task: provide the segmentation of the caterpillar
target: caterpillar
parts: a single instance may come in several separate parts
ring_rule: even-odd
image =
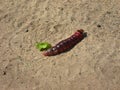
[[[71,49],[79,42],[86,36],[83,29],[79,29],[81,30],[78,30],[72,35],[68,38],[64,40],[61,41],[54,46],[49,49],[42,54],[45,56],[53,56],[59,54],[63,52],[65,52]]]

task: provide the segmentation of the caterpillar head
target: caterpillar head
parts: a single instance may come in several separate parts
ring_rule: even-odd
[[[83,34],[84,30],[82,29],[76,31],[79,32],[77,33]]]

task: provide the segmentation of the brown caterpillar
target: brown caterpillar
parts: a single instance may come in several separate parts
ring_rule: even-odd
[[[81,30],[77,30],[73,35],[66,39],[61,41],[57,44],[43,53],[43,55],[47,56],[51,56],[56,55],[69,50],[72,48],[86,36],[83,29],[79,29]]]

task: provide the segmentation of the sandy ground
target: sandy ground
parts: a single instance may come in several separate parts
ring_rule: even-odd
[[[0,90],[120,90],[120,0],[0,0]],[[73,34],[76,30],[82,28],[87,32],[87,37],[83,41],[78,44],[70,51],[56,56],[48,57],[43,56],[41,52],[35,48],[35,42],[42,42],[46,41],[54,45],[61,40],[66,38]]]

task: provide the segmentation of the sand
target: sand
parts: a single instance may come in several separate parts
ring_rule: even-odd
[[[120,0],[0,0],[0,90],[120,90]],[[68,37],[73,34],[77,30],[82,28],[87,33],[87,37],[75,46],[74,48],[67,52],[59,55],[48,57],[43,56],[41,52],[34,47],[37,42],[48,42],[54,45],[60,41]]]

